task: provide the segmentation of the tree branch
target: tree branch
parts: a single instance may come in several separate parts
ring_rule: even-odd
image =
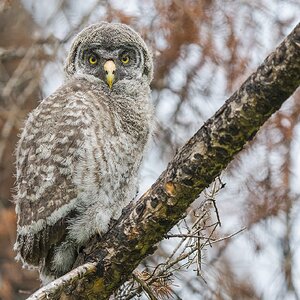
[[[111,230],[101,239],[95,238],[80,255],[76,265],[84,264],[79,268],[74,270],[50,284],[42,288],[28,299],[46,299],[50,294],[51,299],[100,299],[106,299],[123,283],[129,278],[132,272],[145,257],[154,252],[156,244],[163,239],[166,234],[185,214],[188,207],[211,182],[215,179],[247,142],[251,140],[264,123],[300,85],[300,23],[292,32],[263,63],[224,104],[181,149],[158,179],[146,193],[136,202],[124,209],[122,216]]]

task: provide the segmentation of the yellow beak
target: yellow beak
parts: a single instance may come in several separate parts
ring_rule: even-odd
[[[111,89],[115,79],[115,75],[114,74],[116,69],[116,65],[115,64],[112,60],[108,60],[104,65],[104,69],[106,74],[106,81],[110,89]]]

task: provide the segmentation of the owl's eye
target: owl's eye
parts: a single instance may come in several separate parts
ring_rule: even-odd
[[[130,60],[130,58],[128,54],[123,54],[121,57],[121,62],[124,64],[128,64]]]
[[[91,65],[95,65],[98,61],[96,56],[94,55],[90,55],[92,56],[89,56],[88,60]]]

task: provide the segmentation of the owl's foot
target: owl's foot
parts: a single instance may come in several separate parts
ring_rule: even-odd
[[[110,223],[111,217],[112,214],[108,211],[105,213],[101,212],[97,213],[96,218],[97,231],[100,237],[101,237],[107,232],[110,227]]]
[[[118,220],[119,219],[111,218],[109,225],[109,229],[110,229],[115,226]]]

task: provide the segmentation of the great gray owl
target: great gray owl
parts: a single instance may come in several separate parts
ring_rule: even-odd
[[[152,57],[143,40],[135,31],[125,25],[102,22],[88,27],[78,34],[73,43],[65,65],[66,81],[62,87],[41,102],[37,108],[29,115],[19,141],[16,154],[16,212],[18,216],[17,239],[14,247],[17,252],[17,258],[26,266],[38,268],[43,284],[62,275],[71,269],[81,246],[97,233],[102,234],[107,231],[110,220],[119,218],[123,208],[135,197],[137,190],[138,169],[152,128],[153,110],[150,100],[150,84],[153,72]]]

